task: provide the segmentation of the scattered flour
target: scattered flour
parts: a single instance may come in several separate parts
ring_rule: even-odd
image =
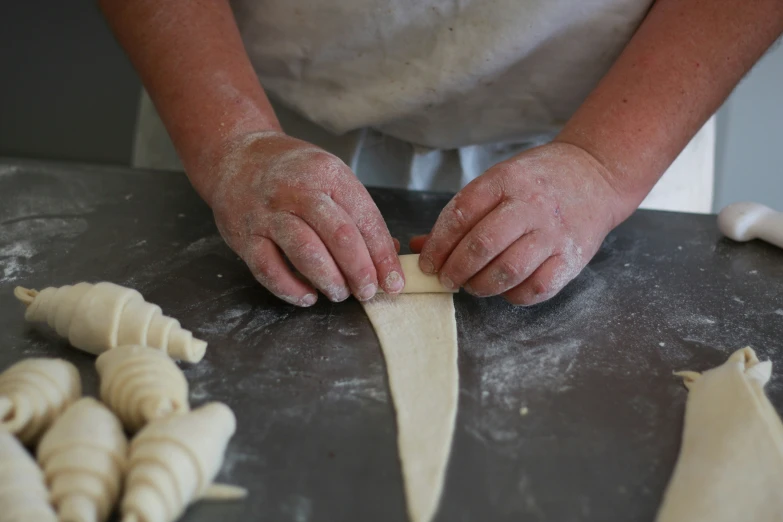
[[[347,399],[363,403],[368,400],[386,404],[388,400],[385,383],[382,376],[371,376],[342,379],[331,382],[330,388],[325,397],[326,399],[337,398],[341,400]]]
[[[239,325],[244,316],[254,308],[248,304],[240,304],[240,305],[224,309],[222,312],[218,312],[212,320],[203,323],[200,328],[200,331],[216,336],[223,336],[227,334]]]
[[[64,248],[70,240],[85,232],[88,226],[86,220],[77,216],[20,215],[16,211],[13,218],[3,221],[0,227],[0,283],[15,283],[38,273],[46,267],[47,259],[38,259],[40,252],[49,254],[57,247]]]
[[[309,498],[299,495],[293,495],[285,499],[282,505],[282,512],[286,514],[294,522],[309,522],[312,515],[312,503]]]
[[[0,244],[0,283],[13,283],[23,279],[34,272],[30,262],[31,258],[38,253],[33,243],[28,240],[22,240],[4,245]]]
[[[229,445],[220,473],[219,480],[231,483],[235,482],[234,477],[233,479],[237,467],[250,462],[258,461],[260,457],[256,452],[250,453],[238,451],[233,445]],[[249,486],[251,484],[245,484],[245,486]]]

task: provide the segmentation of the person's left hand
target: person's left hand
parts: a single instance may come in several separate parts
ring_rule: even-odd
[[[551,298],[578,274],[597,251],[608,232],[628,215],[635,205],[612,187],[608,170],[590,154],[578,146],[556,142],[527,151],[493,167],[468,185],[446,205],[429,235],[416,237],[411,242],[411,250],[421,252],[420,267],[425,273],[437,273],[443,286],[453,289],[463,286],[472,295],[483,297],[502,294],[512,304],[531,305]]]

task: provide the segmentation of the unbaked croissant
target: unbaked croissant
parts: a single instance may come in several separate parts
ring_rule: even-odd
[[[100,355],[96,362],[96,367],[101,379],[100,394],[102,401],[110,407],[122,422],[127,431],[134,433],[150,421],[177,413],[183,413],[189,410],[187,380],[174,361],[159,350],[141,346],[119,346]]]
[[[120,345],[140,345],[161,349],[173,358],[191,362],[199,362],[205,354],[207,343],[194,338],[191,332],[182,328],[177,320],[164,315],[159,306],[146,302],[138,291],[107,282],[101,282],[96,284],[84,283],[56,288],[50,287],[39,292],[20,287],[15,288],[15,296],[28,306],[24,317],[29,321],[46,322],[75,347],[96,355]]]
[[[93,398],[83,398],[70,406],[55,422],[42,439],[38,447],[38,461],[44,472],[50,491],[51,499],[60,519],[72,522],[94,522],[106,520],[116,502],[119,495],[127,448],[127,441],[120,422],[107,408]]]
[[[34,460],[14,436],[7,432],[0,431],[0,522],[57,522],[57,517],[48,501],[48,493],[44,480],[43,474]]]
[[[72,364],[62,359],[30,358],[16,363],[0,374],[0,431],[8,431],[15,435],[26,445],[33,445],[66,407],[81,396],[81,383],[78,371]]]
[[[124,496],[121,504],[122,522],[170,522],[176,519],[190,503],[196,500],[206,492],[222,465],[227,444],[235,429],[235,418],[233,412],[226,406],[220,403],[210,403],[186,414],[169,417],[150,423],[137,434],[130,446]]]

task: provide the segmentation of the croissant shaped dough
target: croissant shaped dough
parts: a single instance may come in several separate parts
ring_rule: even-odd
[[[13,365],[0,374],[0,431],[8,431],[15,435],[26,445],[34,444],[51,424],[70,404],[81,396],[81,383],[78,371],[72,364],[61,359],[32,358],[23,360]]]
[[[0,431],[0,522],[57,522],[57,517],[48,502],[48,493],[44,480],[43,474],[33,459],[15,437],[9,433]]]
[[[92,398],[83,398],[71,405],[58,419],[42,439],[38,448],[38,461],[44,472],[51,496],[51,502],[55,507],[61,520],[72,522],[89,522],[106,521],[119,496],[122,476],[126,458],[127,442],[120,423],[110,410]]]
[[[772,362],[760,362],[752,349],[747,347],[733,353],[724,364],[701,374],[689,371],[679,373],[689,391],[686,404],[682,442],[677,462],[657,517],[656,522],[781,522],[783,514],[783,425],[774,406],[765,395],[764,386],[772,376]]]
[[[143,345],[163,350],[173,358],[191,362],[199,362],[205,354],[207,343],[194,338],[191,332],[182,328],[177,320],[164,315],[159,306],[146,302],[138,291],[107,282],[101,282],[96,284],[82,283],[55,288],[51,287],[38,292],[20,287],[15,288],[15,296],[28,306],[24,317],[29,321],[46,322],[75,347],[96,355],[115,347],[123,345]]]
[[[96,362],[96,367],[101,379],[100,394],[102,401],[110,407],[122,422],[127,431],[134,433],[151,421],[173,414],[189,412],[188,393],[188,384],[184,375],[173,360],[159,350],[141,346],[119,346],[100,355]]]
[[[183,415],[172,416],[150,423],[137,434],[130,446],[124,497],[121,506],[122,522],[170,522],[178,518],[188,505],[206,493],[222,464],[227,443],[235,430],[235,417],[231,409],[220,403],[210,403]]]

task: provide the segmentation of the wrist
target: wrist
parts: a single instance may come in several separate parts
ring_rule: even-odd
[[[580,144],[579,140],[575,140],[561,133],[553,140],[553,144],[571,148],[574,154],[581,156],[583,161],[590,165],[590,171],[606,189],[609,197],[605,207],[609,213],[609,230],[613,229],[628,218],[637,208],[649,190],[646,188],[642,189],[629,182],[600,159],[601,155],[590,151],[591,147]]]
[[[286,136],[279,126],[265,125],[260,125],[256,128],[243,126],[241,131],[229,132],[216,132],[197,140],[197,145],[188,147],[181,154],[182,161],[187,175],[195,189],[208,205],[212,208],[215,194],[226,178],[232,177],[239,172],[243,149],[246,149],[249,143],[267,137]]]

